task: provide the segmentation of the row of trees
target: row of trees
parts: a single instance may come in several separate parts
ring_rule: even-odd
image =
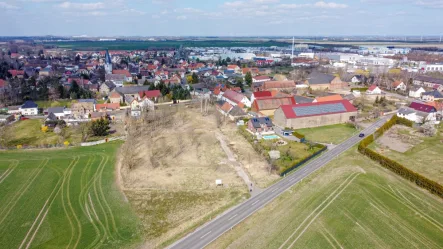
[[[78,99],[93,98],[95,94],[87,89],[82,88],[74,81],[69,89],[65,88],[60,82],[60,77],[44,77],[38,81],[37,81],[35,77],[31,77],[27,79],[22,78],[22,79],[15,78],[10,80],[8,88],[0,93],[0,103],[7,105],[21,104],[25,100],[51,100],[71,98],[72,99]]]
[[[156,85],[154,84],[149,84],[149,90],[160,90],[161,94],[164,96],[168,96],[172,101],[181,100],[190,99],[191,97],[190,91],[188,89],[184,89],[181,85],[177,85],[173,84],[169,86],[167,85],[162,81]]]

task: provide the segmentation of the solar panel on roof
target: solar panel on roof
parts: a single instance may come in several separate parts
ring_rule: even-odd
[[[306,116],[323,114],[334,113],[342,112],[346,112],[346,109],[342,103],[336,103],[332,104],[328,104],[313,106],[306,106],[296,107],[298,106],[293,107],[293,110],[297,116],[301,117],[302,116]]]

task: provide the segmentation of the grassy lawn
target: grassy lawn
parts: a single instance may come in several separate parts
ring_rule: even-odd
[[[121,143],[111,143],[98,146],[69,149],[0,152],[0,248],[117,248],[132,247],[136,243],[140,242],[139,220],[115,184],[115,155]]]
[[[324,126],[320,127],[308,128],[296,130],[299,133],[305,135],[307,140],[320,143],[327,143],[338,144],[346,139],[350,137],[358,131],[353,126],[346,124],[335,124],[337,125]]]
[[[9,147],[13,147],[19,145],[27,145],[34,146],[45,145],[62,144],[66,140],[73,144],[78,144],[81,139],[81,135],[72,128],[65,128],[67,132],[66,139],[64,139],[56,133],[50,131],[44,132],[41,131],[41,128],[44,123],[44,119],[31,119],[27,120],[19,121],[7,127],[7,130],[5,140],[5,145]]]
[[[70,108],[73,102],[71,100],[67,99],[65,100],[47,101],[35,101],[39,108],[41,108],[45,109],[51,107],[62,107],[67,106],[65,107]]]
[[[443,201],[389,171],[372,161],[361,155],[354,148],[343,154],[326,166],[284,193],[261,210],[245,220],[211,244],[206,248],[346,248],[443,248]]]
[[[284,169],[289,168],[297,162],[302,160],[320,150],[320,148],[314,147],[310,149],[308,145],[292,141],[285,141],[289,143],[282,146],[275,146],[274,144],[277,140],[261,140],[260,143],[265,149],[266,151],[275,150],[280,151],[280,159],[278,159],[273,162],[275,166],[279,169]]]
[[[380,145],[377,141],[371,145],[380,153],[402,164],[412,170],[422,175],[443,185],[443,135],[442,136],[443,129],[441,126],[436,137],[421,137],[419,138],[422,142],[403,153],[398,152]],[[402,135],[409,135],[409,131],[405,129],[397,131]]]

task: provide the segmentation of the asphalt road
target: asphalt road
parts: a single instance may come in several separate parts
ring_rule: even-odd
[[[300,169],[288,175],[278,182],[266,189],[258,195],[254,196],[232,209],[228,211],[189,234],[169,247],[171,249],[198,249],[203,248],[242,221],[266,205],[285,191],[329,162],[342,153],[354,146],[362,139],[357,134],[313,160]],[[387,115],[361,132],[367,135],[374,133],[376,129],[386,122],[391,117]]]

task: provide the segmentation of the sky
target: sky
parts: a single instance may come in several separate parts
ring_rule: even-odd
[[[307,36],[376,35],[443,35],[443,0],[264,0],[95,0],[0,0],[0,14],[2,21],[0,28],[0,36],[36,36],[40,35],[79,36],[84,35],[96,37],[117,36]]]

